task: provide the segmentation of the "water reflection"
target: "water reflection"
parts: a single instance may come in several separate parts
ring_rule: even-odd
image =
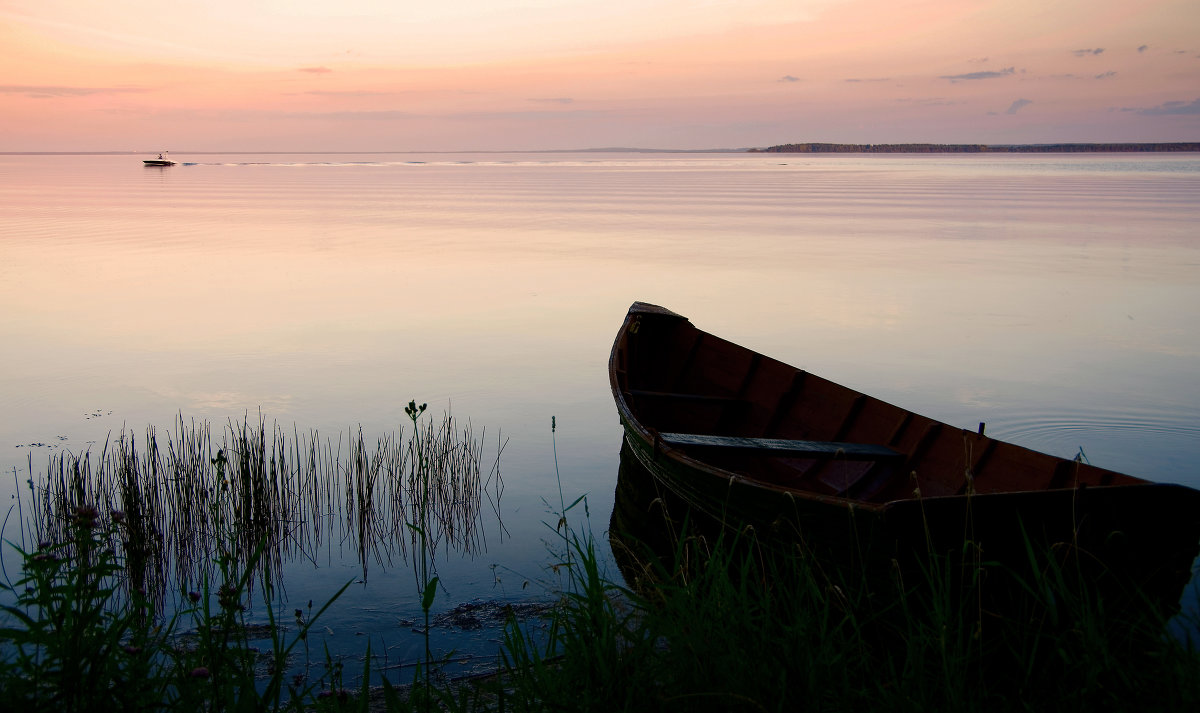
[[[143,171],[140,156],[3,157],[0,161],[0,334],[0,498],[7,499],[59,449],[97,452],[122,423],[170,425],[178,411],[216,423],[257,410],[334,435],[336,455],[349,457],[347,424],[362,423],[367,434],[386,432],[401,418],[396,397],[410,391],[504,430],[509,541],[488,543],[490,561],[522,573],[503,598],[518,598],[543,565],[544,499],[557,480],[546,421],[558,414],[562,487],[607,513],[620,434],[604,367],[615,327],[634,298],[673,306],[733,340],[959,427],[988,422],[988,433],[1070,458],[1081,447],[1096,465],[1157,480],[1200,486],[1200,442],[1189,425],[1200,422],[1200,283],[1197,277],[1200,165],[1194,156],[887,157],[565,154],[257,155],[192,155],[168,172]],[[370,568],[371,584],[346,593],[345,650],[361,650],[362,635],[396,631],[391,607],[413,607],[410,582],[379,576],[382,548]],[[320,569],[301,559],[287,576],[290,595],[320,598],[361,572],[354,525],[338,515],[321,539]],[[454,602],[497,596],[486,563],[441,563]]]
[[[29,480],[31,540],[49,546],[70,541],[72,521],[81,510],[95,508],[101,520],[112,525],[109,542],[126,567],[127,586],[144,591],[160,608],[174,595],[202,588],[206,581],[216,581],[216,552],[230,551],[242,567],[250,563],[263,584],[278,582],[284,564],[300,558],[316,562],[333,543],[355,551],[365,582],[371,565],[407,561],[413,549],[422,549],[431,563],[442,553],[475,555],[485,543],[483,525],[486,506],[498,520],[503,481],[499,467],[503,441],[497,441],[494,455],[485,448],[484,437],[446,414],[440,422],[424,418],[411,433],[386,434],[369,444],[361,427],[334,441],[294,430],[290,435],[277,425],[268,429],[265,420],[230,422],[216,435],[208,422],[177,420],[175,430],[162,436],[151,426],[142,439],[123,431],[96,454],[53,453],[44,477]],[[251,557],[261,545],[261,557]]]

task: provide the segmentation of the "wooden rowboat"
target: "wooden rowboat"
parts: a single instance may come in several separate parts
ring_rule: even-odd
[[[609,366],[611,385],[629,451],[655,478],[691,507],[723,522],[750,525],[760,533],[829,548],[838,558],[860,557],[866,541],[874,545],[874,557],[889,562],[911,551],[960,547],[968,540],[979,545],[987,559],[1027,558],[1026,541],[1031,538],[1068,546],[1139,586],[1158,589],[1177,602],[1200,546],[1200,492],[1180,485],[1159,484],[1073,460],[1049,455],[930,419],[824,379],[697,329],[684,317],[654,304],[634,303],[612,347]]]

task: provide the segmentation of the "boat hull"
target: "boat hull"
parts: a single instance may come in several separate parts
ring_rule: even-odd
[[[835,565],[885,570],[895,563],[917,566],[924,555],[973,549],[981,557],[1013,567],[1028,567],[1030,549],[1057,552],[1088,568],[1088,576],[1110,581],[1117,589],[1135,584],[1168,606],[1178,603],[1200,546],[1200,492],[1180,485],[1160,484],[1040,453],[941,424],[803,372],[698,330],[685,318],[660,307],[635,303],[615,341],[608,368],[623,429],[626,455],[691,508],[720,523],[753,531],[767,540],[798,545]],[[914,423],[928,437],[906,433]],[[813,423],[816,414],[831,423]]]

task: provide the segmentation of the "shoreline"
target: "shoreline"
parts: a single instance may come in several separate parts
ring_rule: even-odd
[[[785,144],[759,149],[748,149],[749,153],[1069,153],[1200,152],[1200,142],[1148,142],[1144,143],[1073,143],[988,145],[984,144],[856,144],[810,143]]]

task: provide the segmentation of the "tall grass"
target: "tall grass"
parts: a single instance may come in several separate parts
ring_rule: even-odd
[[[620,487],[610,535],[628,587],[604,575],[591,530],[570,530],[560,566],[567,566],[570,577],[547,633],[512,620],[506,630],[503,686],[497,692],[507,710],[606,711],[1097,711],[1130,710],[1179,711],[1200,709],[1200,651],[1166,631],[1168,613],[1134,591],[1117,605],[1094,586],[1091,572],[1066,552],[1026,540],[1027,566],[1008,566],[983,559],[976,544],[966,539],[957,550],[921,553],[916,569],[896,566],[883,576],[860,565],[834,569],[801,546],[759,539],[753,528],[722,527],[699,520],[662,491],[635,504],[623,503]]]
[[[980,611],[973,597],[948,597],[946,566],[933,563],[920,580],[882,590],[867,586],[865,578],[832,579],[801,556],[765,555],[750,534],[721,534],[715,541],[694,533],[669,559],[642,552],[643,566],[655,577],[636,592],[617,585],[599,574],[593,539],[583,533],[572,537],[577,572],[551,627],[550,640],[540,647],[529,628],[510,623],[505,644],[505,704],[509,710],[605,711],[876,711],[1186,711],[1200,706],[1200,652],[1165,633],[1165,619],[1147,611],[1111,611],[1071,580],[1072,571],[1046,556],[1041,579],[1027,583],[1033,596],[1009,612]],[[988,586],[987,578],[1000,575],[987,569],[976,585]]]
[[[411,433],[381,437],[372,448],[359,429],[344,440],[322,442],[315,432],[289,440],[280,428],[267,429],[264,420],[229,423],[218,439],[207,423],[177,421],[175,433],[162,438],[152,426],[141,440],[123,432],[98,453],[52,455],[44,477],[29,480],[30,520],[20,523],[22,541],[39,543],[34,547],[17,547],[23,567],[15,582],[6,575],[0,585],[0,686],[9,704],[38,709],[85,710],[219,710],[340,709],[365,703],[371,657],[368,645],[358,703],[342,685],[343,667],[325,652],[325,671],[310,677],[309,631],[351,582],[315,609],[295,609],[292,618],[277,615],[281,563],[294,556],[313,557],[324,542],[349,542],[357,551],[364,580],[371,562],[414,559],[426,618],[426,653],[416,669],[426,680],[437,665],[430,654],[428,613],[437,592],[436,560],[441,552],[474,553],[484,546],[483,501],[498,509],[503,487],[498,460],[505,444],[497,438],[495,461],[485,470],[483,440],[447,414],[440,420],[418,418],[426,409],[412,404]],[[254,593],[262,594],[266,625],[248,620]],[[427,682],[423,706],[436,699]],[[305,664],[298,671],[294,657],[302,650]],[[254,646],[269,638],[270,652]]]
[[[0,583],[14,603],[0,606],[6,616],[0,632],[0,681],[5,705],[17,710],[91,711],[134,710],[303,710],[333,683],[329,671],[315,678],[287,675],[289,655],[349,583],[333,594],[327,603],[299,624],[289,641],[274,623],[274,612],[268,604],[272,649],[263,653],[252,645],[244,608],[257,558],[264,552],[261,544],[243,558],[233,554],[238,542],[233,531],[219,542],[215,579],[205,578],[199,590],[188,592],[187,603],[165,620],[155,616],[143,591],[122,589],[127,567],[111,543],[128,534],[129,522],[119,511],[103,514],[93,505],[77,506],[59,543],[40,543],[35,551],[23,553],[22,575],[16,583]]]
[[[1166,613],[1134,592],[1117,606],[1099,592],[1073,553],[1026,540],[1027,566],[1013,568],[987,561],[970,539],[953,551],[926,550],[915,568],[897,566],[881,577],[860,562],[849,568],[831,568],[803,547],[759,539],[752,527],[712,527],[659,493],[630,505],[619,495],[609,534],[623,577],[609,576],[603,545],[592,533],[585,496],[568,503],[560,489],[551,543],[558,550],[551,566],[562,575],[559,603],[547,621],[508,621],[499,653],[500,675],[486,681],[454,687],[429,677],[430,649],[407,696],[386,681],[375,705],[385,710],[626,711],[1161,711],[1200,710],[1200,655],[1190,642],[1166,634]],[[211,501],[207,521],[216,538],[212,568],[175,616],[163,622],[143,592],[128,586],[134,527],[127,512],[76,504],[58,524],[62,537],[25,553],[22,578],[6,586],[18,604],[5,608],[11,622],[0,631],[15,653],[0,659],[6,701],[71,709],[367,709],[369,671],[356,697],[344,688],[337,665],[312,678],[285,676],[287,656],[307,647],[307,634],[326,609],[297,611],[290,638],[267,601],[272,650],[256,653],[249,641],[244,605],[274,529],[262,527],[251,551],[241,529],[259,526],[253,512],[288,513],[268,483],[256,490],[253,472],[270,472],[269,460],[235,467],[237,443],[209,458],[216,489],[234,502]],[[462,520],[441,520],[438,508],[455,509],[454,487],[441,488],[431,462],[418,458],[405,483],[405,532],[421,601],[439,585],[431,554]],[[397,506],[376,496],[385,478],[372,479],[374,457],[352,468],[365,476],[317,495],[304,489],[306,507],[332,494],[353,499],[358,512]],[[410,403],[419,453],[445,431],[419,420],[422,409]],[[65,480],[73,497],[101,496],[106,489],[66,470]],[[342,521],[359,533],[378,532],[378,519],[370,513]],[[172,511],[148,497],[142,514]]]
[[[497,513],[504,486],[498,463],[505,444],[498,437],[494,458],[487,464],[483,438],[446,413],[439,423],[429,418],[422,425],[368,442],[360,426],[335,440],[322,439],[316,431],[287,433],[277,425],[268,429],[264,419],[231,421],[215,435],[209,423],[177,419],[174,430],[163,435],[149,426],[141,439],[126,430],[104,443],[99,453],[53,453],[42,477],[28,481],[32,518],[24,524],[33,542],[59,542],[69,535],[70,514],[82,504],[124,513],[125,527],[112,545],[122,552],[130,588],[143,590],[160,611],[166,598],[214,575],[218,521],[230,525],[236,539],[232,555],[246,558],[261,541],[264,554],[254,562],[256,577],[263,582],[277,582],[282,563],[297,558],[317,559],[322,548],[336,542],[353,549],[366,579],[372,563],[406,562],[418,538],[408,525],[419,522],[428,555],[446,547],[470,556],[486,545],[482,524],[486,501]]]

